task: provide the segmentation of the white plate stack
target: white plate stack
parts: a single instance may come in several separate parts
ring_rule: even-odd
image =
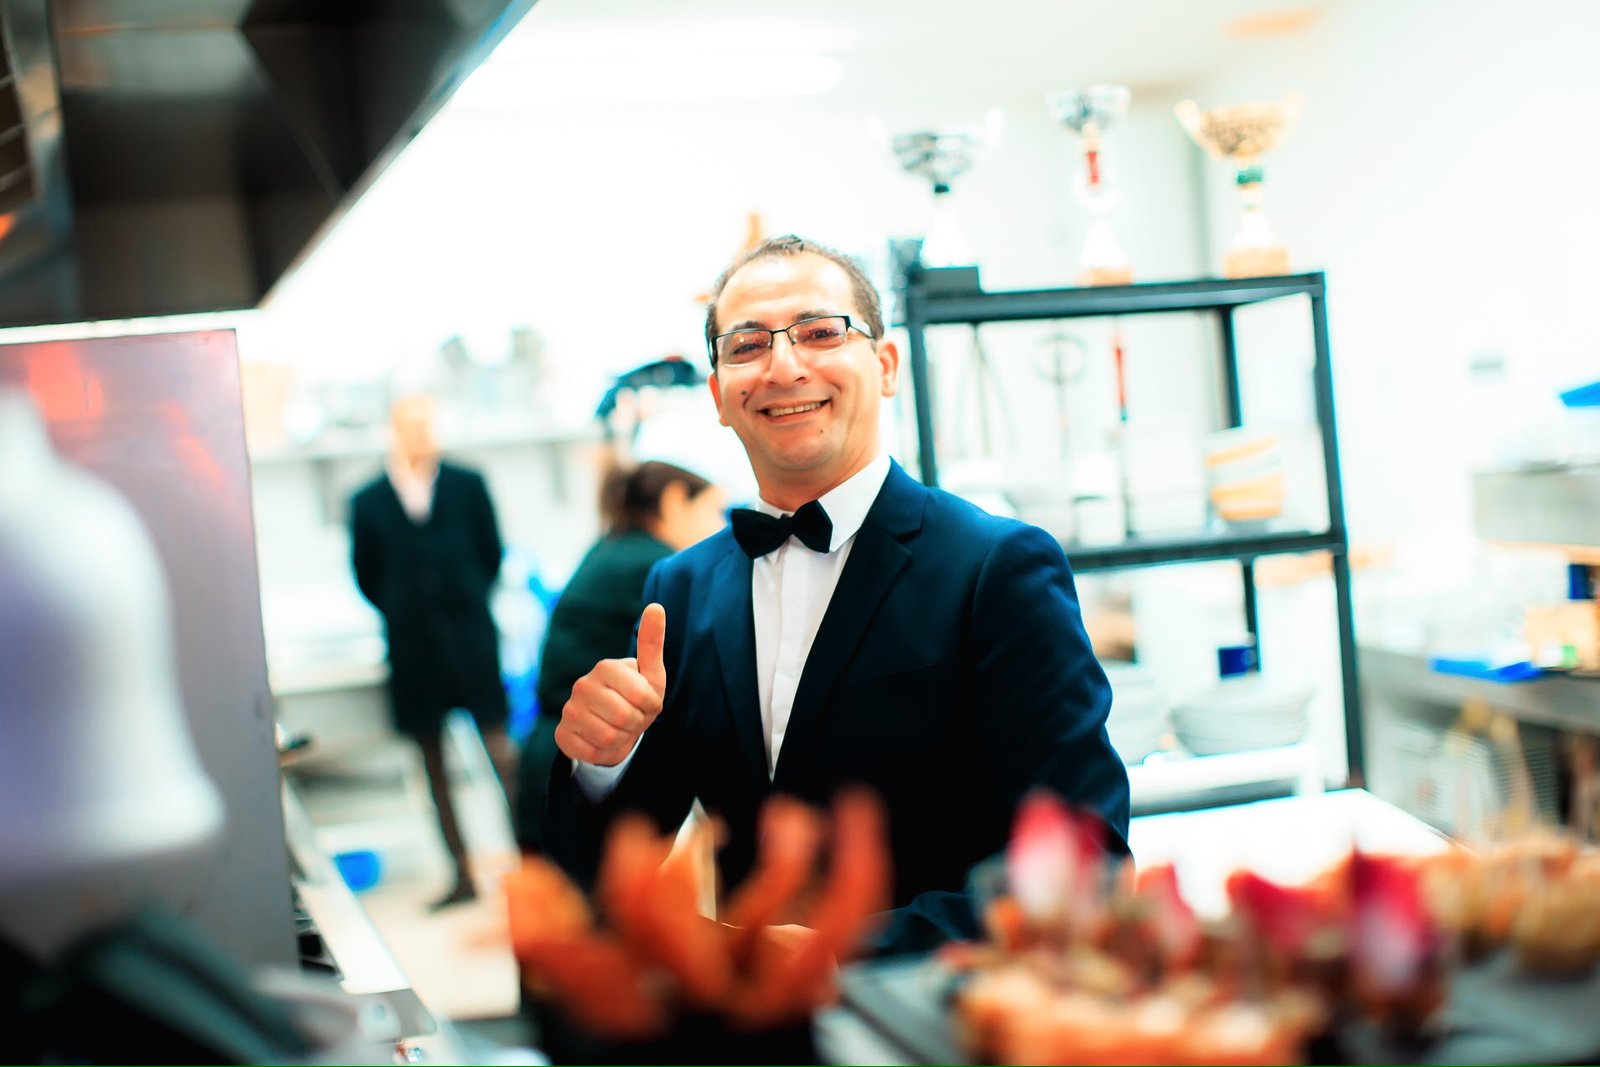
[[[1168,730],[1167,707],[1152,675],[1144,668],[1133,664],[1118,662],[1104,662],[1103,666],[1111,685],[1113,697],[1107,728],[1113,746],[1127,765],[1138,764],[1150,754],[1163,749]]]
[[[1263,523],[1283,513],[1286,490],[1280,443],[1276,435],[1258,432],[1248,426],[1211,433],[1206,439],[1205,463],[1210,486],[1210,500],[1218,516],[1231,525],[1245,526]]]
[[[1121,449],[1124,489],[1127,505],[1127,525],[1130,533],[1147,537],[1189,534],[1204,530],[1208,520],[1207,483],[1204,460],[1198,435],[1183,422],[1155,420],[1146,422],[1130,422],[1121,428]]]
[[[1172,718],[1177,740],[1194,755],[1201,756],[1284,746],[1302,741],[1307,731],[1306,710],[1313,694],[1312,687],[1280,684],[1254,673],[1221,680],[1216,687],[1172,707]]]

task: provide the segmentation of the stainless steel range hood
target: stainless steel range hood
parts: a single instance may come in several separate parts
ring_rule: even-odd
[[[1600,464],[1587,464],[1515,471],[1485,471],[1473,475],[1475,529],[1478,536],[1486,540],[1564,546],[1574,558],[1590,558],[1600,546]]]
[[[438,109],[452,91],[533,4],[528,0],[0,0],[5,70],[0,73],[0,327],[249,308],[259,304]]]

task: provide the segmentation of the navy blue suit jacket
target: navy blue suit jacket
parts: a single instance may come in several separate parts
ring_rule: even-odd
[[[546,819],[546,848],[572,871],[591,879],[604,825],[621,809],[644,810],[665,830],[677,828],[695,797],[726,823],[728,838],[719,856],[725,886],[737,885],[754,863],[758,811],[766,797],[781,791],[824,808],[842,785],[869,785],[886,805],[891,841],[896,912],[877,948],[884,952],[911,950],[977,932],[964,890],[970,867],[1004,848],[1019,798],[1040,785],[1101,816],[1113,851],[1124,852],[1129,812],[1128,776],[1104,731],[1111,693],[1083,628],[1070,569],[1058,542],[1036,527],[990,515],[954,496],[924,487],[894,465],[856,538],[803,670],[774,778],[769,780],[756,681],[750,562],[727,529],[655,566],[645,596],[666,607],[665,709],[644,735],[628,770],[604,804],[590,804],[570,779],[570,762],[558,757]]]

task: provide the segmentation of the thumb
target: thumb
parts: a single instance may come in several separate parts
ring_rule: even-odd
[[[653,603],[646,606],[641,617],[637,637],[637,666],[641,674],[659,694],[664,694],[666,687],[666,676],[663,653],[666,621],[664,608],[659,604]]]

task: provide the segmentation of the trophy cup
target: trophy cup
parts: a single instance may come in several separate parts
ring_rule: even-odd
[[[1201,112],[1193,100],[1180,102],[1174,112],[1191,137],[1214,158],[1228,158],[1235,166],[1235,181],[1243,200],[1243,214],[1229,250],[1224,257],[1224,273],[1228,278],[1283,274],[1289,271],[1288,250],[1276,240],[1262,210],[1262,155],[1282,143],[1301,111],[1302,99],[1297,92],[1278,102],[1251,103]]]
[[[902,168],[909,173],[922,176],[930,182],[933,194],[932,217],[921,250],[922,264],[931,267],[965,266],[973,262],[950,204],[951,183],[971,167],[984,144],[983,135],[968,127],[924,130],[897,135],[892,140],[893,149]]]
[[[1127,114],[1131,90],[1121,85],[1097,84],[1083,89],[1050,93],[1045,100],[1054,119],[1079,134],[1083,144],[1085,169],[1075,188],[1089,215],[1086,237],[1080,260],[1079,285],[1122,285],[1132,282],[1132,273],[1126,255],[1115,238],[1109,216],[1119,198],[1108,182],[1101,138],[1107,127],[1121,121]]]

